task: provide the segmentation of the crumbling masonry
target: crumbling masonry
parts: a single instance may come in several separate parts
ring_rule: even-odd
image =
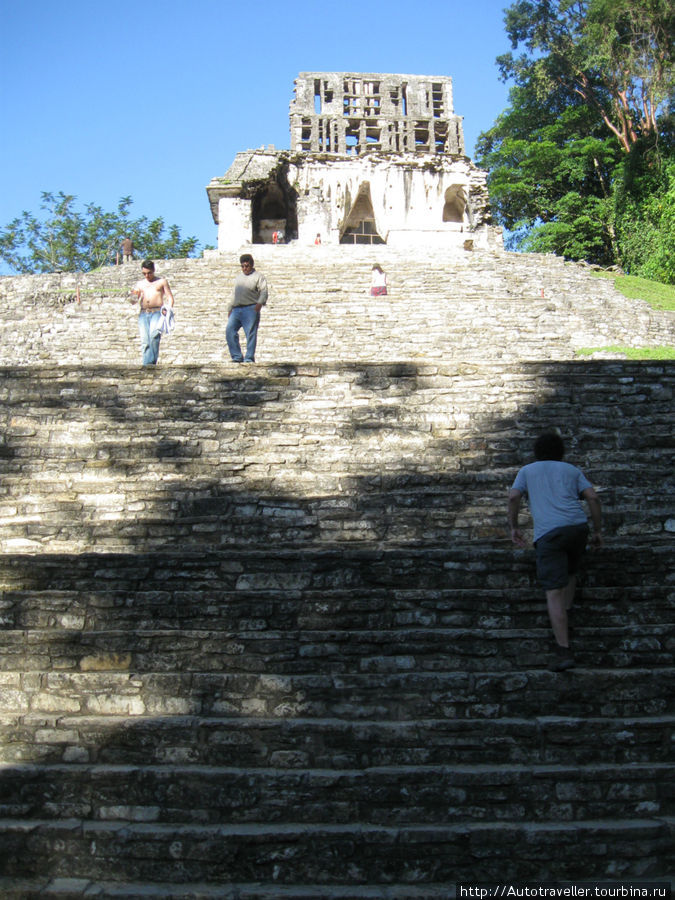
[[[218,225],[218,250],[225,253],[248,243],[271,243],[275,234],[284,242],[346,244],[388,244],[398,246],[483,246],[500,241],[498,232],[489,226],[489,203],[485,175],[465,155],[462,118],[454,114],[451,77],[391,74],[327,73],[301,73],[295,82],[295,96],[290,105],[291,150],[282,152],[271,147],[239,152],[225,176],[212,179],[207,190],[214,220]]]

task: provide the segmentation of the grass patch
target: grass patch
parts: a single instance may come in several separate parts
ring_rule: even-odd
[[[629,299],[637,299],[646,301],[655,309],[675,311],[675,286],[665,284],[634,276],[618,275],[607,272],[597,272],[599,276],[613,280],[616,288]]]
[[[675,286],[665,284],[634,276],[619,275],[609,272],[594,272],[597,276],[612,280],[616,288],[627,298],[645,301],[654,309],[675,311]],[[637,360],[666,360],[675,359],[675,346],[660,346],[639,348],[622,346],[607,346],[609,347],[583,348],[576,351],[576,356],[588,356],[598,352],[608,352],[620,354],[628,359]]]
[[[667,346],[661,346],[642,348],[615,346],[609,346],[610,347],[583,348],[576,351],[578,356],[587,356],[597,352],[605,352],[620,353],[629,359],[638,360],[662,360],[675,359],[675,347]]]

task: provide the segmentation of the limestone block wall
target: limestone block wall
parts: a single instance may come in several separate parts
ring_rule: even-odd
[[[617,543],[671,546],[675,527],[672,505],[675,487],[670,450],[675,368],[667,363],[569,362],[477,365],[424,363],[414,364],[285,364],[249,367],[195,365],[138,371],[116,366],[0,367],[0,473],[0,553],[174,552],[223,550],[235,546],[258,550],[330,545],[408,547],[473,545],[476,549],[506,545],[505,495],[518,466],[530,460],[533,439],[543,427],[560,426],[567,437],[569,459],[581,465],[603,499],[605,532]],[[529,517],[523,512],[522,527],[530,535]]]
[[[251,204],[250,199],[225,197],[219,200],[218,207],[218,251],[223,252],[235,250],[250,236],[252,227]]]
[[[266,243],[260,221],[254,220],[254,204],[264,205],[265,198],[278,194],[279,201],[274,206],[293,226],[288,235],[303,246],[313,245],[318,233],[324,244],[339,244],[349,226],[366,219],[372,220],[380,242],[396,246],[419,246],[458,247],[469,236],[477,246],[487,247],[495,233],[491,228],[487,176],[466,157],[427,153],[399,154],[370,152],[361,157],[318,154],[293,154],[263,150],[241,154],[223,179],[214,179],[207,189],[215,221],[218,226],[218,248],[222,251],[237,249],[241,244],[262,241]]]
[[[290,166],[288,178],[298,188],[298,239],[301,244],[313,244],[317,232],[330,243],[338,244],[347,226],[357,213],[359,201],[371,211],[377,231],[383,242],[393,246],[458,246],[468,235],[480,246],[488,246],[489,205],[485,173],[478,169],[466,158],[438,157],[423,154],[413,157],[370,154],[358,160],[343,158],[294,158]]]

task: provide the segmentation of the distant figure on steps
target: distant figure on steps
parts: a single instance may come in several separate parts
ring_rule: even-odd
[[[162,316],[167,316],[167,300],[173,309],[174,304],[174,298],[166,278],[156,276],[154,261],[146,260],[141,265],[143,277],[130,291],[139,298],[140,308],[138,322],[142,353],[142,362],[144,366],[157,364],[161,336]]]
[[[592,542],[595,547],[603,546],[600,501],[593,487],[581,470],[563,461],[564,443],[558,432],[550,431],[539,436],[534,445],[535,461],[520,469],[509,492],[508,503],[508,521],[512,540],[519,548],[527,545],[518,526],[518,516],[522,498],[527,497],[534,524],[534,541],[538,578],[546,593],[548,613],[556,643],[549,668],[558,672],[575,665],[569,641],[568,612],[573,603],[577,573],[586,548],[589,532],[587,516],[579,500],[587,500],[594,528]]]
[[[122,242],[121,246],[123,257],[123,263],[128,263],[133,261],[134,255],[134,247],[133,240],[129,237],[125,237]]]
[[[387,275],[379,264],[375,264],[372,268],[371,281],[371,287],[370,292],[372,296],[379,296],[387,294]]]
[[[228,320],[226,328],[226,340],[232,360],[237,363],[254,363],[261,308],[267,303],[268,289],[265,276],[255,270],[253,257],[249,254],[243,254],[240,258],[241,272],[235,280],[232,300],[228,310]],[[246,339],[246,352],[244,357],[240,344],[239,329],[243,329]]]

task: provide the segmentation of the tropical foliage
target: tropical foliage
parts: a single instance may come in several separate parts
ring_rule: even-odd
[[[115,262],[122,241],[126,236],[132,239],[138,255],[153,259],[187,257],[196,252],[198,245],[196,237],[182,238],[178,226],[172,225],[166,228],[162,217],[149,220],[146,216],[134,219],[130,216],[131,197],[121,198],[114,212],[107,212],[93,203],[86,204],[83,211],[77,211],[75,197],[61,192],[57,194],[43,192],[40,217],[25,211],[0,231],[0,257],[11,270],[20,273],[67,271],[87,271]]]
[[[489,186],[496,220],[508,229],[512,248],[550,252],[603,265],[620,265],[630,273],[675,283],[675,131],[670,107],[675,87],[675,72],[672,37],[675,20],[673,0],[519,0],[506,10],[505,26],[514,51],[498,58],[503,80],[511,81],[510,104],[490,130],[479,136],[478,164],[489,170]]]

